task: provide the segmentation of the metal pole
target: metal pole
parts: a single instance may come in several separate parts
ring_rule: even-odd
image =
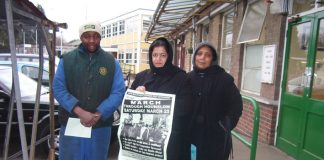
[[[36,36],[36,45],[35,46],[36,52],[34,53],[38,54],[38,48],[37,50],[38,42],[38,32],[37,34],[38,30],[38,26],[36,24],[36,34],[35,32]]]
[[[23,52],[25,55],[25,31],[23,29]]]
[[[6,160],[8,159],[8,153],[9,147],[10,135],[11,131],[12,119],[14,104],[14,98],[11,98],[9,104],[8,114],[7,123],[8,121],[6,128],[6,132],[4,145],[3,152],[3,159]],[[15,96],[14,91],[13,89],[11,91],[11,97],[14,97]],[[14,88],[14,84],[12,82],[12,88],[13,88]]]
[[[257,145],[258,139],[259,124],[260,118],[260,111],[259,104],[253,98],[246,96],[242,96],[242,99],[246,101],[248,101],[252,104],[254,109],[254,113],[253,130],[251,143],[249,142],[243,137],[238,133],[234,131],[232,131],[232,135],[237,138],[245,145],[250,148],[250,160],[255,160],[256,156]]]
[[[193,27],[192,27],[193,29],[192,34],[192,38],[191,43],[192,41],[191,45],[193,46],[191,46],[193,51],[192,52],[196,51],[195,50],[195,35],[196,23],[195,25],[196,21],[195,23],[195,17],[192,18],[192,23]],[[188,70],[192,70],[193,68],[194,67],[190,64],[192,63],[189,63],[190,69]],[[189,62],[192,62],[192,58],[195,58],[191,56],[193,55],[192,54],[194,53],[190,54],[190,59],[191,61]]]
[[[63,54],[62,45],[63,39],[62,34],[62,30],[60,31],[61,35],[61,41],[60,48],[61,54],[60,52],[61,56]]]
[[[55,153],[55,148],[54,139],[55,137],[54,132],[55,128],[54,109],[54,99],[52,86],[53,82],[54,74],[55,70],[55,66],[56,42],[56,32],[57,26],[54,26],[53,29],[53,35],[51,45],[51,50],[49,56],[49,76],[50,82],[49,80],[50,92],[50,106],[49,110],[50,114],[50,151],[48,156],[48,160],[54,160],[55,158],[54,151]]]
[[[42,82],[44,58],[43,57],[43,51],[41,50],[42,46],[42,42],[39,38],[39,50],[40,48],[39,57],[39,62],[38,79],[37,84],[36,95],[34,111],[33,119],[32,132],[31,142],[30,146],[30,150],[29,159],[32,160],[35,158],[35,147],[37,131],[38,124],[38,120],[40,104],[41,86]],[[36,29],[36,33],[37,35],[37,31]]]
[[[13,21],[12,6],[12,2],[11,0],[7,0],[5,1],[6,9],[7,20],[8,30],[9,40],[11,55],[12,69],[12,73],[14,88],[12,88],[12,90],[14,89],[15,98],[17,107],[17,113],[19,128],[21,144],[21,146],[23,153],[23,160],[28,160],[27,144],[26,139],[24,122],[23,115],[21,97],[19,82],[19,79],[17,71],[17,62],[15,46],[14,28]]]

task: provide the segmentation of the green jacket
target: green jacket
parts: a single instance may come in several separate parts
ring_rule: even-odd
[[[115,70],[115,60],[113,56],[107,53],[100,48],[91,56],[79,48],[78,48],[68,53],[62,55],[64,62],[64,70],[66,81],[66,85],[69,92],[79,100],[78,105],[83,109],[93,113],[97,111],[97,108],[103,100],[109,97],[113,81],[114,74]],[[74,113],[70,113],[64,109],[60,107],[59,110],[59,120],[61,124],[66,125],[67,121],[69,117],[77,117]],[[93,128],[97,128],[111,125],[113,121],[113,115],[107,119],[103,121],[102,118]]]

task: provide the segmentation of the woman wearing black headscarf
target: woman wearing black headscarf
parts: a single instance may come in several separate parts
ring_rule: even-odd
[[[173,122],[171,134],[168,145],[167,150],[167,160],[186,160],[190,159],[190,146],[188,138],[189,128],[189,122],[191,115],[192,111],[191,102],[191,94],[192,90],[188,80],[185,72],[176,66],[172,65],[173,54],[173,50],[169,42],[164,38],[158,38],[150,45],[149,50],[149,62],[150,68],[137,74],[134,81],[131,86],[131,89],[135,89],[139,91],[159,92],[162,93],[175,94],[176,96],[174,110]]]
[[[232,148],[231,135],[231,131],[236,125],[242,113],[242,98],[235,84],[232,76],[226,73],[224,69],[217,65],[217,56],[215,48],[211,45],[207,43],[201,43],[194,52],[193,65],[193,70],[189,74],[189,78],[192,86],[193,92],[194,106],[191,130],[192,143],[196,145],[197,149],[197,160],[227,160]]]

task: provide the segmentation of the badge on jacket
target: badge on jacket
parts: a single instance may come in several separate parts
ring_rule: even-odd
[[[108,72],[106,67],[100,67],[99,70],[100,75],[105,76],[107,73]]]

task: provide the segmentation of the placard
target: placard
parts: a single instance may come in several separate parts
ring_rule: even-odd
[[[262,67],[261,74],[261,82],[266,83],[272,84],[273,82],[275,61],[276,59],[276,46],[274,45],[267,45],[263,47]]]
[[[122,104],[120,124],[121,124],[118,131],[119,143],[120,147],[118,159],[127,160],[166,160],[167,155],[166,154],[167,147],[172,128],[173,115],[175,96],[174,94],[168,94],[152,92],[145,92],[145,93],[129,89],[125,93],[124,99]]]

